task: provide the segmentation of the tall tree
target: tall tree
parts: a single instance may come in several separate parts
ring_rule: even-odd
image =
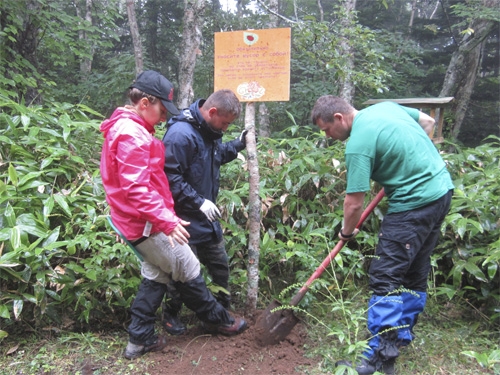
[[[201,54],[200,47],[202,32],[203,14],[205,7],[205,0],[184,0],[185,4],[183,22],[182,49],[179,67],[179,93],[177,103],[180,108],[187,108],[194,98],[193,85],[193,79],[197,55]]]
[[[78,3],[75,3],[76,12],[79,19],[81,19],[81,24],[85,23],[87,27],[88,26],[92,26],[92,8],[93,0],[85,0],[84,7],[84,12],[81,11]],[[92,63],[93,49],[91,46],[88,56],[84,56],[81,60],[80,65],[80,72],[82,80],[86,80],[92,69]],[[86,31],[86,27],[80,27],[78,31],[79,38],[84,44],[88,44],[88,35]]]
[[[340,47],[343,55],[346,56],[344,63],[344,72],[341,76],[340,81],[340,89],[339,96],[349,102],[353,102],[355,91],[355,84],[352,77],[354,70],[354,57],[353,50],[349,35],[343,35],[340,43]],[[343,9],[339,12],[341,17],[340,21],[342,32],[349,30],[353,27],[355,27],[356,18],[355,14],[356,0],[344,0],[340,3]]]
[[[455,8],[455,12],[472,12],[471,15],[476,18],[472,19],[468,28],[453,54],[447,69],[440,97],[454,96],[455,98],[451,111],[455,113],[455,120],[452,129],[452,134],[453,138],[457,138],[463,122],[478,73],[478,69],[481,58],[481,54],[483,43],[492,30],[498,26],[499,18],[498,12],[493,11],[498,5],[496,0],[481,0],[480,4],[477,0],[474,5],[481,5],[480,9],[474,12],[472,8]]]
[[[270,129],[269,112],[268,107],[264,101],[259,104],[258,115],[258,121],[259,137],[269,137],[271,133]],[[270,0],[268,7],[271,12],[269,16],[269,20],[268,25],[269,28],[277,28],[279,24],[279,19],[276,15],[278,12],[278,6],[279,8],[278,0]]]
[[[259,268],[260,246],[261,201],[259,193],[260,177],[258,162],[258,156],[256,147],[255,126],[255,103],[247,103],[245,113],[245,127],[248,131],[246,138],[247,162],[249,174],[249,207],[248,211],[249,221],[249,232],[248,247],[247,280],[248,278],[246,309],[247,314],[252,315],[255,311],[257,306],[258,294]]]
[[[136,75],[140,74],[144,70],[142,42],[141,43],[140,35],[137,23],[135,8],[134,4],[134,0],[127,0],[126,3],[127,11],[129,22],[130,30],[133,42],[135,60],[136,70]]]

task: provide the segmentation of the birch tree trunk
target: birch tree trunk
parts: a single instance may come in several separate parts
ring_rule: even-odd
[[[259,121],[258,123],[259,137],[264,138],[270,136],[271,132],[270,130],[269,113],[267,106],[265,102],[261,102],[259,105],[259,118],[258,116]],[[269,14],[270,20],[267,27],[271,28],[277,28],[279,23],[278,17],[275,14],[271,13]],[[269,0],[268,8],[274,12],[274,13],[278,13],[278,6],[279,8],[278,0]]]
[[[92,57],[84,57],[80,63],[80,72],[82,80],[86,80],[91,71],[92,65]],[[85,16],[84,18],[87,24],[92,25],[92,0],[85,0]],[[81,40],[87,41],[88,39],[87,35],[85,30],[80,29],[78,32],[80,41]],[[75,2],[75,6],[77,15],[80,19],[84,17],[81,13],[79,6]],[[94,52],[92,47],[90,47],[90,55],[93,56]]]
[[[126,0],[127,11],[128,15],[130,29],[133,42],[136,70],[136,75],[139,75],[143,70],[143,54],[142,43],[141,41],[137,23],[134,4],[134,0]]]
[[[254,314],[257,306],[259,275],[260,235],[261,211],[261,203],[259,195],[259,185],[260,179],[256,146],[255,127],[255,103],[247,103],[245,113],[245,127],[248,131],[246,138],[247,162],[249,174],[249,207],[248,211],[249,219],[248,260],[247,269],[247,277],[248,281],[247,290],[246,313],[251,316]]]
[[[349,39],[343,34],[342,41],[340,44],[343,56],[345,56],[345,74],[340,79],[340,89],[339,96],[346,100],[347,102],[352,103],[355,92],[355,87],[352,78],[352,73],[354,69],[354,54]],[[356,0],[346,0],[342,1],[344,9],[344,17],[340,20],[343,30],[349,30],[355,21],[354,18],[354,13],[356,6]]]
[[[322,22],[324,21],[324,13],[322,5],[321,0],[317,0],[318,9],[319,11],[320,17],[319,21]]]
[[[446,72],[442,90],[439,96],[444,97],[453,96],[455,99],[450,110],[455,114],[455,121],[452,128],[452,136],[454,140],[458,137],[463,122],[478,73],[479,65],[483,43],[495,26],[495,22],[489,20],[475,19],[470,26],[472,34],[464,36],[457,50],[453,53],[448,67]],[[493,9],[496,0],[484,0],[482,4]]]
[[[184,16],[183,21],[182,49],[179,70],[179,93],[177,102],[178,108],[187,108],[193,100],[194,94],[192,86],[195,66],[196,62],[196,56],[201,53],[199,48],[201,41],[202,34],[201,33],[203,20],[202,15],[205,5],[205,0],[185,0]]]

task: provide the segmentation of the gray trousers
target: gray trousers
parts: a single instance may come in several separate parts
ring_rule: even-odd
[[[171,245],[168,236],[161,232],[154,234],[147,239],[136,246],[136,249],[140,252],[144,259],[141,265],[141,275],[145,278],[162,284],[166,284],[171,280],[185,283],[194,279],[200,274],[200,265],[199,261],[187,244],[181,245],[174,241],[174,246]]]

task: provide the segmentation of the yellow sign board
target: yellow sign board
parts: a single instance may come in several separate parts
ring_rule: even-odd
[[[242,102],[273,101],[288,101],[290,93],[290,68],[291,28],[252,30],[215,33],[214,82],[215,90],[224,89],[230,89],[235,92]]]

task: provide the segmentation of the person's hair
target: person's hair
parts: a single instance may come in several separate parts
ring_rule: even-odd
[[[311,119],[312,123],[316,125],[318,120],[321,120],[326,123],[333,122],[335,113],[349,114],[355,111],[355,108],[349,104],[345,99],[331,95],[325,95],[318,98],[312,110],[311,115]]]
[[[237,119],[241,112],[241,105],[237,97],[234,92],[228,89],[223,89],[215,92],[209,96],[203,104],[203,107],[207,109],[215,107],[220,114],[227,115],[234,115]]]
[[[128,96],[131,103],[135,105],[136,104],[144,97],[148,99],[151,104],[155,104],[156,102],[160,100],[158,97],[148,94],[136,88],[130,88],[129,91]]]

